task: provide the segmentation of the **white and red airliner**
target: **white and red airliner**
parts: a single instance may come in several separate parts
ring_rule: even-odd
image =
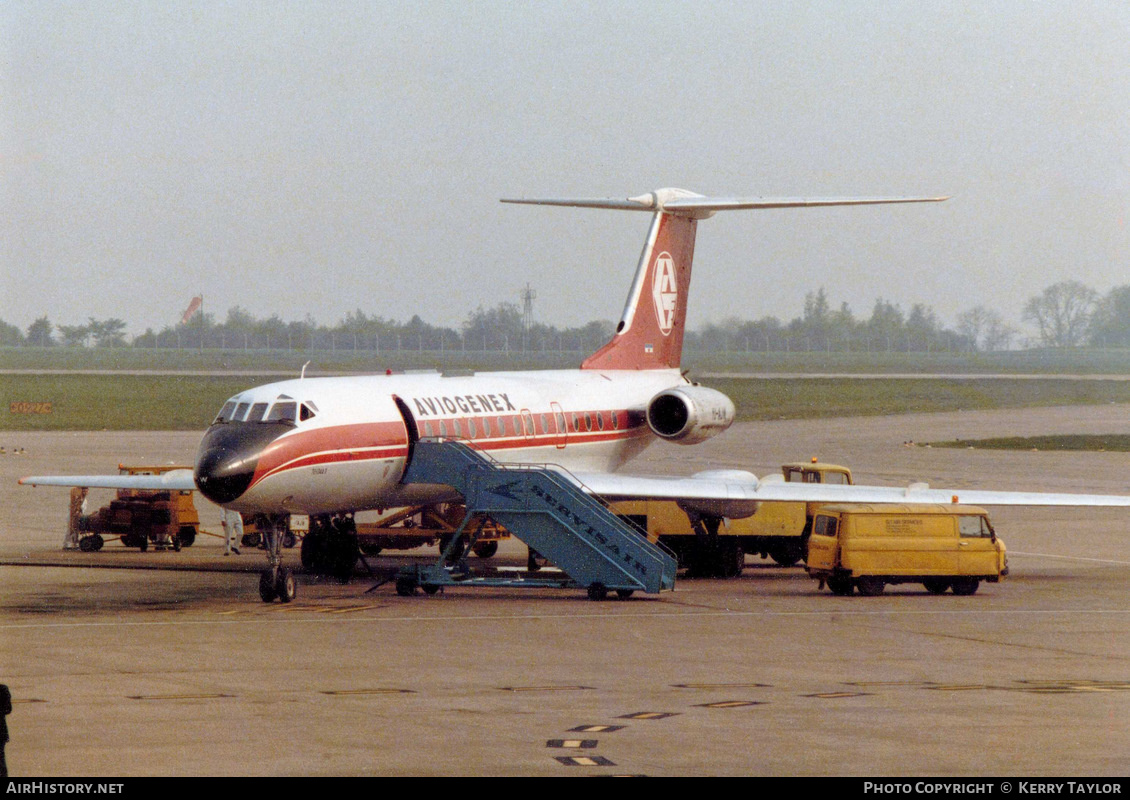
[[[154,476],[55,476],[23,478],[23,484],[152,489],[199,489],[207,498],[228,509],[275,520],[290,514],[329,516],[445,501],[455,497],[450,487],[402,483],[415,440],[425,437],[458,438],[506,463],[556,463],[575,475],[589,491],[609,499],[670,498],[705,515],[749,516],[764,499],[863,502],[958,502],[986,505],[1130,505],[1130,497],[1005,492],[785,483],[731,470],[702,473],[684,479],[624,475],[616,471],[656,440],[695,445],[728,429],[734,418],[734,404],[721,392],[689,382],[679,370],[697,223],[722,210],[934,202],[942,197],[766,198],[710,198],[674,188],[624,199],[524,199],[505,202],[646,211],[654,215],[621,319],[611,340],[574,370],[500,372],[448,377],[438,374],[393,374],[287,380],[251,388],[229,399],[203,436],[193,470]],[[277,548],[270,569],[278,571]]]

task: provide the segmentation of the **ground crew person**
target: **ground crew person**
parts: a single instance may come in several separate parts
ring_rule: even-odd
[[[6,745],[9,740],[9,736],[6,719],[12,710],[11,694],[8,686],[4,684],[0,684],[0,779],[6,779],[8,775],[5,752]]]
[[[238,512],[228,509],[224,509],[221,523],[224,533],[224,555],[228,556],[233,552],[237,555],[241,554],[238,548],[243,536],[243,525],[241,516]]]
[[[67,531],[64,538],[63,549],[68,550],[79,549],[81,518],[87,514],[87,495],[89,491],[87,487],[73,487],[70,493],[70,507]]]

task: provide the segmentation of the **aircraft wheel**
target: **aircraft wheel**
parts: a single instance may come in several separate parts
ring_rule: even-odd
[[[252,533],[246,533],[242,536],[241,541],[242,546],[251,548],[258,547],[261,542],[261,536],[257,531]]]
[[[283,567],[279,569],[274,585],[275,592],[281,602],[288,603],[295,599],[296,595],[296,580],[291,570],[287,568]]]
[[[886,584],[883,579],[873,576],[864,576],[856,579],[856,584],[859,594],[865,596],[877,596],[883,593]]]
[[[609,590],[601,583],[595,582],[587,588],[587,595],[590,600],[599,601],[606,599]]]
[[[952,588],[953,594],[961,596],[967,596],[975,594],[978,589],[980,580],[973,578],[955,578],[952,582]]]
[[[938,595],[943,594],[950,588],[950,582],[942,578],[931,578],[923,581],[924,586],[928,592]]]
[[[148,548],[149,541],[147,536],[142,535],[142,536],[137,537],[137,545],[140,552],[146,552]]]
[[[259,580],[259,593],[263,602],[268,603],[272,602],[277,596],[276,581],[276,576],[273,570],[269,569],[261,572]]]
[[[492,557],[497,553],[499,545],[497,541],[480,542],[474,546],[473,551],[476,556],[484,559],[488,559]]]
[[[837,596],[850,596],[854,590],[854,586],[850,578],[838,576],[832,576],[827,579],[827,586],[833,594]]]
[[[194,528],[186,525],[181,527],[179,531],[178,536],[183,547],[189,547],[194,544],[196,537],[196,532]]]

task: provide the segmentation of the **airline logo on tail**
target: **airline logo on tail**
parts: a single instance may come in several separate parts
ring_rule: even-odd
[[[665,337],[673,330],[678,297],[675,263],[669,252],[664,251],[657,256],[653,269],[652,284],[652,294],[655,312],[659,328]]]

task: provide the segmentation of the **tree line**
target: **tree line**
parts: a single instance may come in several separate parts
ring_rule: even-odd
[[[966,352],[1007,350],[1013,347],[1130,347],[1130,285],[1113,288],[1105,297],[1076,280],[1052,284],[1025,304],[1021,319],[1033,326],[1036,335],[1026,338],[997,312],[980,304],[958,315],[953,329],[944,326],[930,307],[915,303],[907,313],[886,299],[877,299],[866,319],[856,317],[846,302],[833,309],[823,288],[807,294],[802,314],[785,323],[772,315],[751,321],[733,318],[685,333],[685,349],[694,352],[783,352],[794,351],[883,352]],[[612,335],[613,322],[594,321],[578,327],[560,327],[538,323],[527,325],[522,312],[515,303],[504,302],[492,307],[474,309],[459,328],[431,325],[416,315],[404,322],[368,315],[359,308],[331,327],[317,322],[309,315],[301,321],[285,321],[277,314],[262,320],[238,306],[229,309],[223,322],[210,313],[197,313],[187,321],[127,338],[125,321],[115,318],[100,320],[92,317],[83,325],[55,325],[44,315],[24,330],[0,320],[0,346],[255,350],[404,351],[592,352]]]

